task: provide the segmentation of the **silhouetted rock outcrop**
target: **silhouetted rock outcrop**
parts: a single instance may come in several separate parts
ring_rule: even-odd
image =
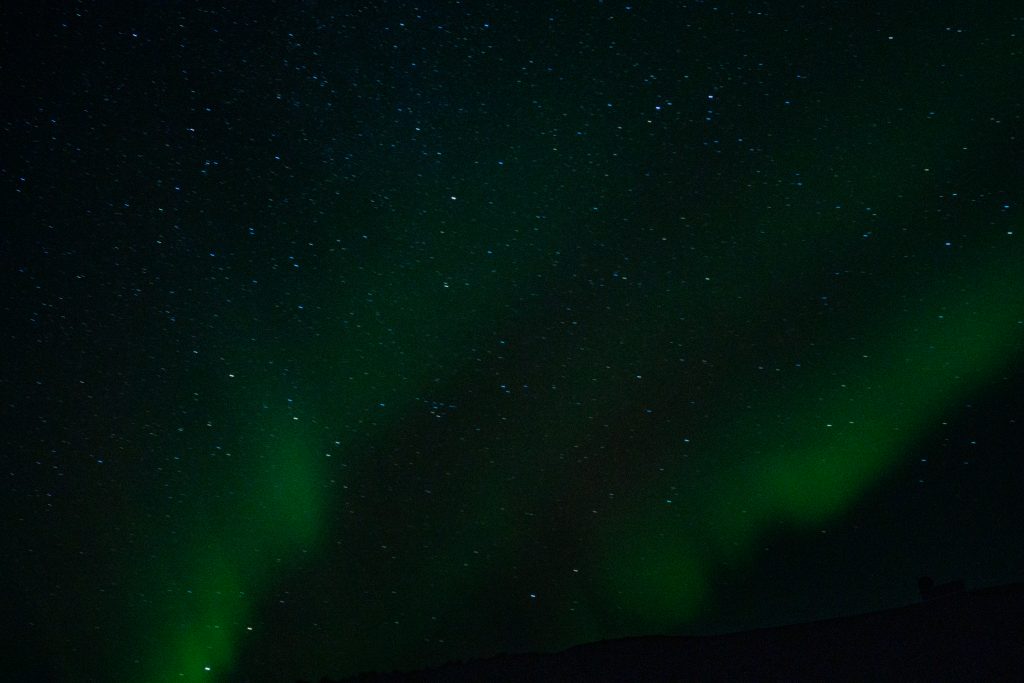
[[[919,589],[922,600],[932,600],[965,592],[965,584],[963,580],[957,580],[935,586],[933,578],[929,577],[921,577],[918,582]]]

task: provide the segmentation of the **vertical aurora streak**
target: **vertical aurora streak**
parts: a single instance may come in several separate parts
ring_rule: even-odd
[[[203,682],[333,677],[632,635],[738,629],[908,602],[923,572],[985,585],[1021,579],[1020,414],[1024,383],[1024,129],[1018,84],[1024,75],[1020,8],[899,7],[660,3],[627,5],[607,1],[560,9],[520,3],[295,3],[238,10],[157,3],[143,15],[112,7],[4,9],[11,114],[0,153],[5,354],[0,354],[6,445],[3,552],[14,613],[4,625],[24,651],[10,674],[73,681]]]

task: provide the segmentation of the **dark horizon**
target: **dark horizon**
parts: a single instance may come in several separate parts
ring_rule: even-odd
[[[881,610],[916,602],[922,575],[976,589],[1024,581],[1024,143],[1024,12],[1018,3],[933,3],[583,2],[562,7],[481,1],[257,2],[238,8],[172,1],[153,3],[10,4],[0,10],[5,111],[0,164],[0,318],[4,480],[1,576],[12,607],[0,623],[20,643],[11,660],[67,681],[232,681],[271,673],[286,680],[425,667],[504,652],[537,652],[632,635],[725,633]]]
[[[324,676],[318,683],[389,683],[423,681],[601,681],[698,681],[777,680],[795,681],[848,680],[1008,680],[1024,671],[1024,651],[1019,647],[1024,635],[1024,583],[969,591],[956,581],[948,592],[899,608],[806,623],[714,636],[647,636],[584,644],[553,653],[504,653],[487,658],[446,663],[434,668],[414,671],[370,672],[334,681]]]

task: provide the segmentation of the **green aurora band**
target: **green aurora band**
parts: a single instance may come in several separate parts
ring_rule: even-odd
[[[514,326],[523,301],[540,301],[536,291],[571,280],[571,266],[550,255],[572,252],[574,240],[587,239],[570,229],[586,203],[572,198],[530,230],[502,216],[499,206],[478,205],[479,217],[455,213],[447,224],[465,230],[422,252],[397,244],[368,247],[359,281],[342,286],[318,282],[317,296],[349,321],[342,341],[320,337],[259,340],[258,330],[238,350],[270,364],[286,348],[307,362],[306,377],[315,380],[304,394],[270,375],[219,380],[226,431],[234,435],[231,475],[210,465],[209,474],[227,494],[184,512],[188,540],[156,520],[150,532],[161,552],[138,560],[146,566],[123,617],[130,642],[118,651],[124,681],[211,681],[230,671],[252,634],[250,620],[279,582],[337,536],[328,521],[368,444],[395,431],[430,386],[458,375],[445,359],[462,358],[467,365],[496,328]],[[602,570],[591,591],[595,605],[582,605],[556,629],[552,642],[570,643],[622,634],[608,633],[596,613],[606,608],[624,609],[637,633],[685,627],[711,598],[709,572],[718,559],[753,562],[759,538],[782,527],[812,530],[844,512],[893,468],[933,423],[1017,358],[1024,342],[1024,294],[1020,240],[991,235],[970,247],[976,260],[961,269],[936,267],[928,286],[912,285],[901,264],[886,264],[892,287],[846,316],[846,327],[822,332],[819,357],[781,392],[766,393],[746,406],[730,400],[730,392],[749,380],[728,370],[709,398],[716,438],[685,445],[686,420],[651,431],[634,467],[619,466],[615,482],[627,501],[598,519],[579,521],[586,553]],[[609,333],[583,350],[573,336],[544,340],[539,358],[550,376],[570,368],[558,391],[576,401],[563,401],[547,415],[531,413],[537,429],[510,435],[504,446],[512,452],[551,455],[550,468],[522,468],[513,487],[507,475],[481,465],[464,493],[466,508],[479,511],[470,522],[452,521],[445,550],[424,561],[410,581],[434,588],[425,601],[442,602],[485,585],[485,570],[460,566],[458,549],[488,543],[509,564],[531,547],[528,538],[545,524],[542,514],[524,520],[516,492],[531,490],[538,500],[555,500],[567,485],[556,456],[601,439],[596,433],[637,420],[633,375],[594,380],[622,349],[662,349],[680,330],[712,347],[718,334],[772,335],[775,288],[814,288],[816,259],[835,235],[815,233],[822,220],[819,209],[797,203],[768,224],[756,218],[765,196],[720,209],[710,225],[748,225],[761,254],[732,253],[711,234],[693,236],[700,252],[738,275],[730,282],[705,282],[700,258],[676,269],[697,284],[688,290],[652,285],[640,294],[634,289],[606,290],[607,306],[580,306],[579,328]],[[809,169],[805,176],[836,178],[817,194],[842,194],[842,186],[895,188],[898,179],[923,166],[952,134],[949,128],[918,129],[896,152],[864,155],[827,175],[828,163],[797,152],[783,164]],[[466,263],[456,242],[484,253],[497,226],[531,237],[530,249],[514,245],[487,261]],[[352,644],[352,661],[388,663],[388,647]],[[913,199],[890,189],[877,203],[912,225],[905,208]],[[524,181],[533,187],[566,187],[559,168]],[[758,235],[785,230],[789,244],[803,242],[805,249],[779,250]],[[646,253],[658,273],[660,241],[623,247]],[[266,396],[294,395],[296,410],[283,411]],[[625,494],[659,487],[665,494],[645,500]],[[148,595],[148,586],[176,586],[175,595]],[[607,489],[606,473],[580,485]],[[725,351],[722,360],[750,361],[742,351]],[[628,311],[627,319],[608,321],[603,310]],[[812,131],[809,124],[790,133],[794,143]],[[784,339],[767,345],[784,358]],[[418,255],[421,265],[396,267]],[[246,311],[232,325],[246,329]],[[345,435],[338,425],[359,425]]]
[[[707,477],[693,477],[685,460],[663,475],[676,481],[674,504],[642,509],[626,508],[597,527],[591,551],[605,569],[605,599],[624,608],[650,629],[679,627],[694,617],[706,599],[707,571],[716,558],[748,556],[762,534],[789,523],[809,530],[842,513],[892,466],[935,420],[983,383],[993,378],[1024,343],[1024,291],[1006,285],[1017,276],[1022,254],[1008,248],[975,273],[964,274],[970,288],[953,283],[930,298],[954,303],[906,312],[876,311],[870,321],[872,342],[865,348],[834,348],[831,361],[789,392],[749,408],[745,416],[722,428],[723,439],[691,462],[706,458],[735,463]],[[144,680],[210,680],[229,669],[247,634],[247,622],[255,603],[299,555],[314,552],[328,532],[323,521],[332,502],[323,483],[328,472],[319,420],[297,421],[278,417],[272,432],[277,438],[259,447],[258,466],[239,481],[240,499],[193,512],[197,543],[161,563],[164,583],[188,576],[189,597],[166,602],[152,618],[159,628],[145,622],[138,625],[151,639],[142,660],[151,666]],[[363,354],[360,364],[371,375],[423,386],[430,378],[413,370],[436,349],[421,349],[422,359],[412,355],[413,345],[402,344],[405,373],[395,373],[399,357]],[[566,643],[598,630],[583,621],[564,625]],[[849,367],[848,355],[863,350],[848,382],[837,382],[835,368]],[[451,319],[451,341],[473,335],[471,328]],[[483,497],[502,496],[500,480],[482,484]],[[376,385],[357,400],[352,392],[345,393],[353,404],[367,403]],[[588,425],[566,424],[563,435],[582,432]],[[376,419],[382,430],[399,417],[392,414]],[[698,517],[707,521],[698,528],[682,520]],[[441,576],[447,568],[423,569]],[[509,535],[518,520],[508,518]]]

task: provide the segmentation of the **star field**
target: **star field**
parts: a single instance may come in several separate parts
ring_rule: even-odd
[[[335,677],[634,635],[724,632],[867,611],[914,601],[918,575],[988,586],[1021,579],[1024,268],[1022,104],[1024,11],[1006,2],[973,9],[951,3],[662,3],[329,2],[313,0],[228,7],[174,2],[3,9],[2,273],[3,577],[14,606],[3,626],[22,646],[5,670],[72,681],[230,681]]]

